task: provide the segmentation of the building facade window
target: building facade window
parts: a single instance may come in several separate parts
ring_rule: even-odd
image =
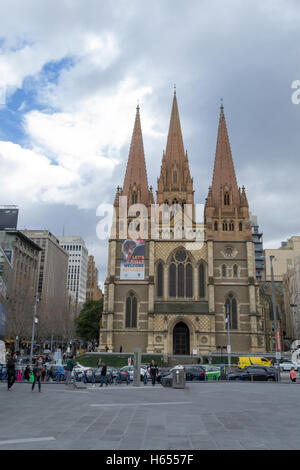
[[[133,193],[132,196],[132,204],[136,204],[138,201],[138,197],[136,193]]]
[[[227,191],[224,195],[224,205],[228,205],[229,207],[230,203],[230,197],[228,192]]]
[[[236,278],[238,277],[238,266],[235,264],[233,267],[233,277]]]
[[[199,296],[200,298],[204,298],[205,296],[205,268],[203,263],[202,262],[199,266]]]
[[[192,298],[193,294],[193,269],[192,265],[191,260],[187,253],[184,249],[180,249],[172,256],[169,271],[169,296],[177,298]]]
[[[223,221],[223,231],[227,231],[228,230],[228,226],[227,221]]]
[[[214,224],[214,230],[217,231],[218,231],[218,224],[216,221]]]
[[[227,316],[229,312],[230,325],[231,330],[236,330],[238,329],[237,312],[237,303],[235,297],[231,294],[230,293],[226,300],[225,305],[225,316]]]
[[[227,270],[226,265],[222,265],[222,277],[226,277],[227,275]]]
[[[241,221],[239,224],[239,231],[242,231],[243,229],[243,225]]]
[[[234,222],[232,221],[230,221],[229,226],[229,231],[234,231]]]
[[[161,262],[160,262],[157,267],[157,295],[158,297],[162,297],[163,295],[163,266]]]
[[[137,299],[134,293],[130,292],[126,300],[126,315],[125,324],[126,328],[136,328],[137,326]]]

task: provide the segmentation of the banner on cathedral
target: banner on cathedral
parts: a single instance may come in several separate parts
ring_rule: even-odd
[[[139,240],[133,240],[123,240],[121,248],[120,280],[144,280],[145,272],[145,240],[137,239]]]

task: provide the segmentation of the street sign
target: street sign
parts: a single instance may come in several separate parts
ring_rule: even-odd
[[[279,360],[281,359],[281,352],[279,351],[277,352],[276,353],[276,359]]]
[[[231,345],[227,345],[227,353],[230,354],[231,352]]]

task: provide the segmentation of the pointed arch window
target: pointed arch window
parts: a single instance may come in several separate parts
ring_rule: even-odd
[[[137,326],[137,299],[134,293],[135,292],[130,292],[126,300],[126,307],[125,324],[126,328],[136,328]]]
[[[228,230],[228,226],[227,221],[223,221],[223,231],[227,231]]]
[[[233,267],[233,277],[236,278],[238,277],[238,266],[235,264]]]
[[[229,192],[225,192],[224,197],[224,205],[225,205],[229,206],[230,204],[230,199]]]
[[[222,266],[222,277],[226,277],[227,275],[227,269],[225,264],[223,265]]]
[[[214,225],[214,230],[217,231],[218,231],[218,222],[215,222]]]
[[[161,262],[160,262],[157,267],[157,295],[158,297],[162,297],[163,295],[163,266]]]
[[[176,298],[193,298],[193,269],[191,261],[187,253],[184,249],[180,249],[171,257],[171,263],[169,269],[169,296]]]
[[[233,331],[238,329],[237,312],[237,302],[235,298],[232,294],[229,294],[229,295],[226,300],[225,305],[225,319],[229,313],[230,327]]]
[[[239,231],[242,231],[243,229],[243,225],[241,221],[239,224]]]
[[[232,221],[230,221],[229,226],[229,231],[234,231],[234,222]]]
[[[177,182],[177,173],[175,170],[173,173],[173,183],[176,184]]]
[[[136,193],[133,193],[132,196],[132,205],[137,203],[138,201],[138,197]]]
[[[204,264],[202,263],[200,263],[199,268],[199,296],[200,298],[204,298],[205,296],[205,271]]]

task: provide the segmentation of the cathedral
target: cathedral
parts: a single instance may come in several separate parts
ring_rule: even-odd
[[[109,242],[108,269],[105,285],[104,306],[100,331],[99,351],[105,351],[106,345],[112,352],[132,352],[138,347],[142,352],[169,355],[207,355],[227,345],[227,318],[230,324],[231,352],[265,352],[264,320],[260,306],[259,286],[255,276],[254,246],[249,218],[249,207],[245,189],[238,187],[223,106],[221,104],[213,173],[204,208],[204,223],[196,223],[195,218],[194,189],[187,153],[184,149],[176,92],[173,99],[166,149],[163,153],[155,198],[148,182],[139,107],[137,109],[124,182],[122,187],[118,187],[114,204],[115,214]],[[189,229],[183,231],[183,217]],[[152,210],[154,206],[162,208],[158,213]],[[129,228],[134,235],[128,236]],[[196,236],[191,239],[189,232]]]

